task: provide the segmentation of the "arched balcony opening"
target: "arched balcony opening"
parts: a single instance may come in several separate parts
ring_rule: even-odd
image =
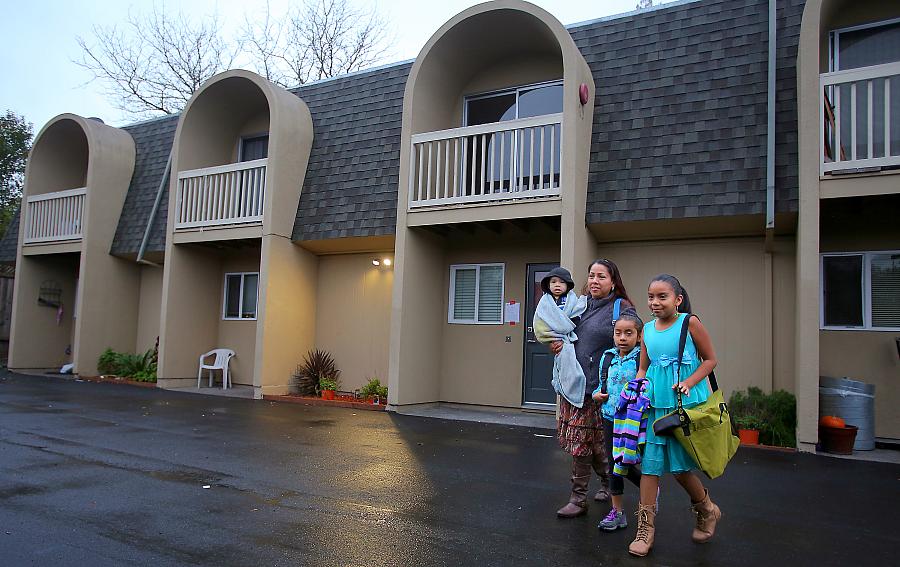
[[[254,81],[243,76],[230,76],[208,85],[192,102],[186,110],[178,141],[178,182],[176,188],[175,230],[250,223],[262,223],[266,191],[270,121],[270,108],[266,95]]]
[[[38,135],[29,159],[26,192],[23,210],[23,245],[78,240],[82,238],[89,155],[88,141],[82,125],[70,118],[62,118],[51,123]]]
[[[411,137],[409,197],[409,210],[425,207],[553,196],[560,195],[562,168],[565,56],[557,32],[542,18],[516,4],[462,15],[439,31],[424,49],[407,85],[406,101]]]

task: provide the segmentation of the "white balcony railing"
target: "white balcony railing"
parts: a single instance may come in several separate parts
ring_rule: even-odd
[[[25,222],[25,228],[23,244],[30,244],[77,240],[82,238],[83,217],[86,187],[68,190],[29,196],[26,201]]]
[[[829,73],[820,74],[822,130],[820,154],[822,174],[839,170],[852,170],[862,168],[880,168],[900,165],[900,63],[885,64]]]
[[[257,160],[180,172],[178,176],[178,182],[175,223],[174,230],[244,223],[262,223],[265,198],[265,185],[267,158]]]
[[[412,149],[410,157],[409,208],[516,200],[560,195],[561,178],[560,165],[562,113],[530,118],[412,135]]]

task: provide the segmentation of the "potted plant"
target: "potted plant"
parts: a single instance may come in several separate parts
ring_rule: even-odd
[[[364,386],[359,389],[360,396],[367,400],[369,402],[375,404],[386,403],[387,395],[387,387],[382,385],[377,377],[369,380]]]
[[[737,391],[732,394],[727,405],[734,424],[736,428],[741,428],[741,422],[751,426],[751,420],[755,421],[758,432],[758,444],[788,447],[796,447],[796,399],[794,395],[781,389],[767,394],[757,387],[750,387],[745,391]]]
[[[334,400],[336,391],[338,387],[337,381],[327,378],[321,378],[319,382],[319,388],[322,398],[328,400]]]
[[[759,445],[759,434],[760,430],[764,424],[762,420],[756,415],[741,415],[733,418],[733,423],[738,430],[738,434],[741,444],[746,445]]]
[[[298,366],[292,377],[297,391],[302,396],[321,396],[326,399],[334,399],[334,392],[338,389],[340,382],[340,371],[336,367],[333,357],[326,351],[318,350],[308,352],[302,364]],[[331,394],[323,394],[328,390]]]

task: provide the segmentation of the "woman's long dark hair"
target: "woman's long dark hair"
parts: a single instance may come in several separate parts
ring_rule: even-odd
[[[688,294],[685,288],[681,284],[679,280],[674,276],[667,274],[660,274],[651,279],[651,283],[658,281],[669,284],[672,288],[676,296],[681,295],[683,299],[681,304],[678,307],[678,312],[685,313],[691,313],[691,306]]]
[[[613,292],[614,297],[621,298],[633,305],[624,285],[620,272],[616,264],[612,261],[604,258],[593,260],[589,265],[587,271],[589,275],[592,266],[597,264],[605,266],[610,274],[613,284]],[[588,295],[588,286],[586,282],[582,295]]]

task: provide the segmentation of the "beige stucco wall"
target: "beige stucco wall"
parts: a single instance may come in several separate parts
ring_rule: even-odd
[[[480,244],[471,242],[463,246],[451,246],[446,252],[443,268],[443,283],[440,297],[432,296],[432,300],[441,305],[441,365],[433,369],[440,377],[439,401],[506,407],[521,407],[523,398],[524,331],[526,325],[524,307],[526,289],[527,263],[551,263],[559,261],[559,243],[551,238],[531,240]],[[516,325],[476,325],[448,323],[450,265],[469,263],[504,263],[504,303],[514,300],[521,305],[521,322]],[[506,336],[512,337],[510,343],[505,340]],[[573,274],[584,269],[572,269]]]
[[[592,240],[584,224],[589,150],[595,88],[590,70],[568,31],[550,14],[532,4],[515,0],[499,0],[473,6],[450,19],[428,40],[412,67],[405,91],[400,156],[396,249],[397,254],[393,298],[389,371],[390,405],[431,402],[456,392],[443,392],[443,381],[434,377],[434,368],[446,363],[441,343],[446,310],[434,301],[434,290],[446,287],[445,243],[427,232],[409,229],[407,209],[411,135],[459,126],[464,95],[485,90],[521,85],[562,76],[564,93],[561,161],[561,213],[562,229],[560,251],[552,255],[566,263],[585,264],[593,252]],[[494,209],[490,206],[467,208],[463,213],[455,212],[456,222],[476,222],[486,217],[480,209]],[[577,94],[581,83],[588,85],[591,100],[582,108]],[[497,402],[506,405],[511,398],[504,397]],[[522,400],[519,386],[515,404]],[[536,61],[532,68],[524,61]],[[437,219],[435,225],[447,222]]]
[[[394,277],[392,266],[373,266],[373,258],[393,258],[393,251],[383,253],[334,255],[319,257],[317,313],[315,324],[316,332],[316,347],[332,353],[341,372],[341,390],[352,391],[365,384],[369,379],[377,378],[387,386],[392,284]],[[302,357],[298,357],[297,363],[301,363]]]
[[[144,352],[155,347],[157,338],[160,334],[160,317],[161,311],[163,270],[159,267],[145,265],[140,267],[140,292],[136,346],[136,352]]]
[[[877,437],[900,439],[900,390],[897,378],[900,374],[900,357],[896,351],[895,339],[900,333],[891,331],[824,331],[820,331],[819,373],[824,376],[847,377],[876,385],[876,416],[875,433]],[[848,252],[890,250],[900,250],[900,223],[896,223],[896,211],[900,203],[900,195],[879,197],[831,200],[822,203],[821,252]]]
[[[317,304],[317,281],[318,259],[308,251],[292,244],[289,238],[276,235],[268,235],[263,239],[261,263],[259,307],[259,321],[256,339],[258,347],[255,362],[254,378],[255,396],[260,397],[267,394],[286,394],[291,388],[291,376],[302,354],[313,348],[315,343]]]
[[[194,246],[168,246],[164,271],[158,377],[162,379],[175,379],[196,378],[199,355],[215,347],[221,317],[222,273],[219,257],[211,250]]]
[[[900,359],[895,342],[898,332],[854,331],[820,331],[820,372],[821,376],[845,377],[875,385],[875,436],[885,438],[900,439],[900,387],[897,380],[900,375]]]
[[[819,374],[825,374],[823,364],[832,365],[833,351],[829,352],[833,338],[831,333],[819,333],[820,284],[819,277],[820,236],[823,250],[834,250],[846,245],[840,242],[837,231],[820,229],[820,198],[831,199],[844,197],[896,193],[895,175],[856,176],[819,180],[821,120],[819,73],[828,71],[828,32],[836,28],[900,16],[900,6],[891,2],[838,0],[807,0],[801,26],[797,66],[798,77],[799,213],[797,239],[796,389],[798,398],[798,441],[800,450],[813,450],[817,438]],[[841,226],[840,231],[852,237],[853,231]],[[869,237],[867,246],[879,245]],[[827,204],[823,202],[821,208],[827,211]],[[854,336],[851,341],[860,340]]]
[[[78,254],[28,256],[18,259],[14,285],[14,295],[8,367],[12,369],[45,368],[57,368],[72,361],[71,355],[66,353],[66,348],[72,345],[73,323],[77,280],[76,276],[80,259]],[[53,281],[62,293],[63,316],[57,324],[57,309],[38,304],[39,291],[42,285],[50,286]]]
[[[253,372],[256,350],[256,342],[257,320],[224,320],[223,315],[225,274],[240,272],[259,272],[260,254],[258,249],[249,249],[222,254],[218,282],[218,324],[217,335],[213,338],[215,342],[207,349],[200,352],[205,352],[214,348],[228,348],[235,351],[236,355],[230,363],[230,376],[233,384],[253,385]]]
[[[161,368],[168,378],[183,378],[191,365],[196,372],[196,357],[213,346],[202,349],[197,337],[211,337],[240,347],[234,366],[234,383],[254,385],[256,395],[286,392],[294,358],[291,349],[312,347],[314,340],[314,289],[316,259],[308,252],[292,245],[290,240],[313,137],[312,120],[304,101],[252,72],[233,70],[214,76],[192,96],[180,118],[173,149],[173,172],[234,162],[240,135],[270,132],[262,226],[242,227],[174,234],[173,230],[176,199],[170,199],[167,247],[163,286],[163,299]],[[257,242],[254,271],[260,272],[259,287],[258,323],[220,321],[223,278],[215,259],[175,242],[225,241]],[[201,295],[205,292],[219,298],[218,307]],[[169,194],[176,194],[177,176],[173,175]],[[208,312],[217,314],[217,319],[210,320]],[[193,281],[198,276],[204,284]]]
[[[96,363],[99,356],[107,347],[130,353],[135,349],[139,290],[138,267],[133,263],[111,256],[109,251],[134,168],[135,146],[131,136],[125,131],[107,126],[98,121],[71,114],[63,114],[52,119],[36,137],[35,148],[26,171],[25,196],[82,186],[87,187],[82,219],[83,227],[77,271],[80,278],[77,293],[78,316],[72,327],[72,361],[77,373],[92,375],[97,373]],[[11,346],[11,364],[19,364],[19,349],[38,350],[44,339],[27,315],[31,309],[23,303],[13,309],[13,335],[17,335]],[[34,253],[38,248],[23,245],[25,224],[21,222],[17,266],[21,281],[26,285],[39,274],[27,275],[29,268],[40,264],[23,262],[25,248]],[[42,262],[44,271],[53,263],[55,254],[50,254]],[[52,251],[52,246],[40,251]],[[27,360],[37,362],[30,355]]]
[[[689,294],[693,310],[701,319],[710,332],[718,359],[717,375],[726,398],[731,392],[757,386],[767,391],[773,388],[793,390],[793,364],[794,354],[792,317],[793,313],[793,244],[791,240],[779,240],[772,261],[771,278],[768,282],[763,237],[670,241],[663,241],[599,245],[599,254],[616,262],[622,273],[625,285],[641,317],[650,322],[651,318],[646,302],[646,291],[651,278],[659,273],[669,273],[678,277]],[[766,316],[767,290],[772,290],[774,338],[767,334]],[[765,360],[773,360],[774,369],[767,367]]]

